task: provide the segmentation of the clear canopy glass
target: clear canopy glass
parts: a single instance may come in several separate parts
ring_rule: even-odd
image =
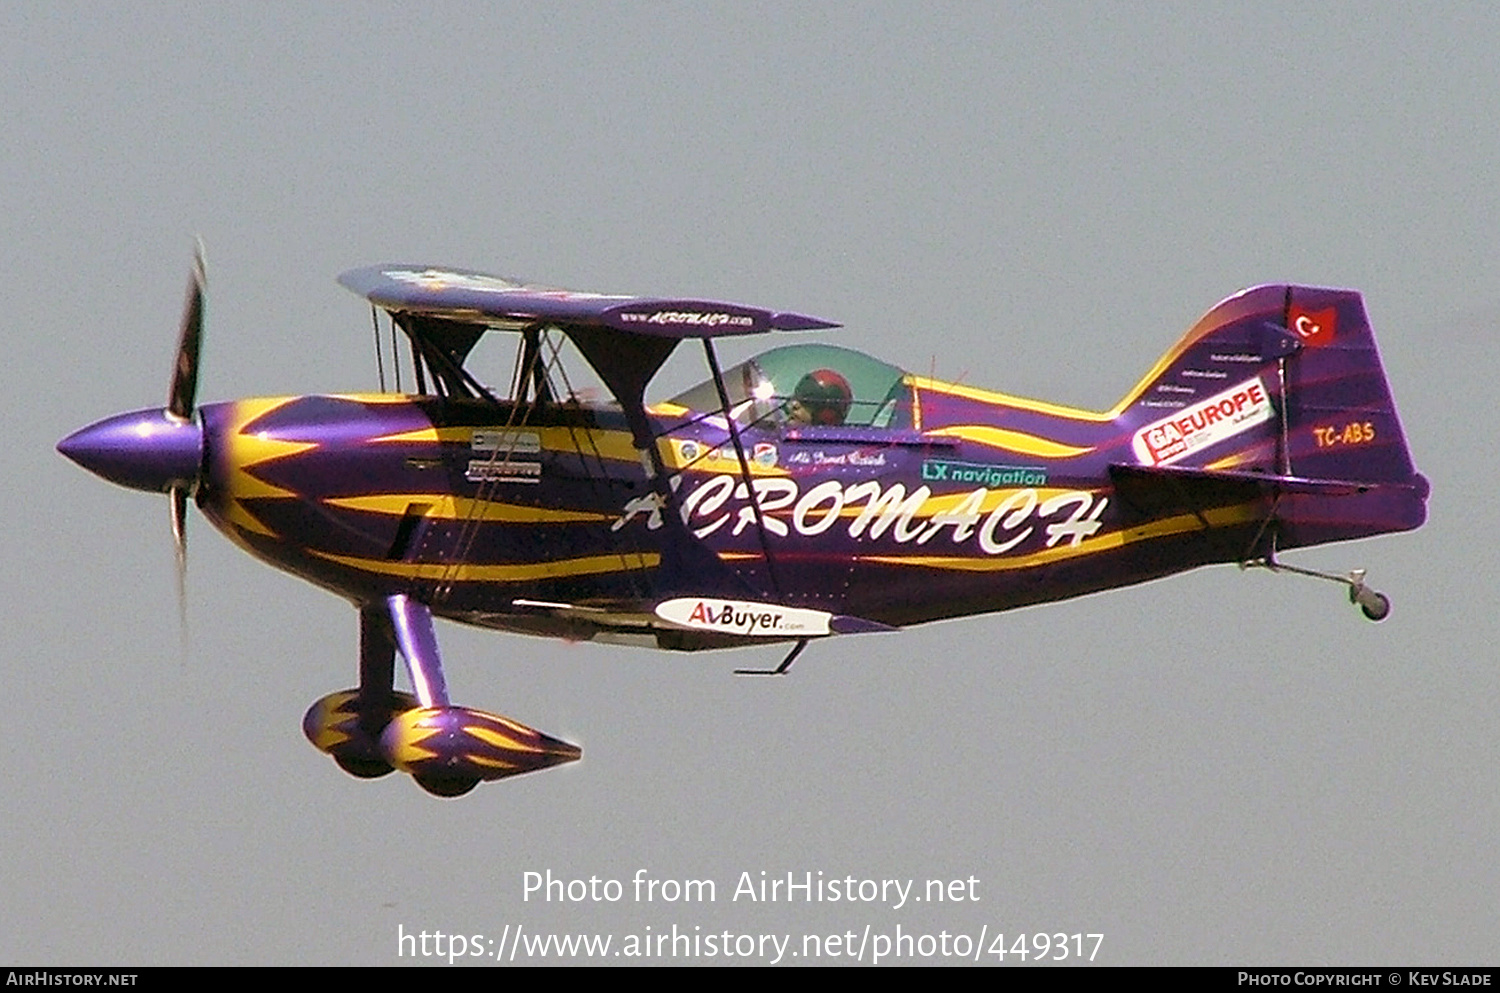
[[[809,374],[834,373],[847,383],[851,397],[841,421],[842,426],[886,428],[910,427],[911,392],[905,371],[855,350],[824,344],[797,344],[768,350],[724,372],[725,386],[734,418],[742,425],[774,426],[787,423],[798,386]],[[718,413],[722,406],[712,378],[672,398],[670,402],[695,413]]]

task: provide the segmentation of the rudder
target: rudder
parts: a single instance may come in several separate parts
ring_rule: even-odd
[[[1299,476],[1385,483],[1411,483],[1415,470],[1361,294],[1352,291],[1290,286],[1285,289],[1285,325],[1297,338],[1301,348],[1287,362],[1287,459],[1291,472]]]

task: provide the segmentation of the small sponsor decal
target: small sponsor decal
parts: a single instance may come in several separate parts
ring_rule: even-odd
[[[500,431],[496,430],[475,430],[471,437],[471,452],[495,452],[530,455],[540,454],[541,449],[541,439],[539,434],[534,432]]]
[[[637,312],[624,312],[617,315],[623,323],[643,323],[659,325],[684,325],[706,327],[721,327],[725,326],[744,327],[754,326],[754,318],[750,316],[718,312],[680,311],[675,310],[660,310],[649,313]]]
[[[1261,356],[1249,353],[1211,353],[1209,357],[1211,362],[1222,363],[1253,364],[1259,364],[1266,360]]]
[[[731,472],[738,474],[743,472],[739,453],[731,443],[715,447],[696,440],[674,441],[672,445],[677,469],[681,471],[706,472],[714,473]],[[745,462],[753,474],[781,474],[777,468],[783,457],[776,445],[767,443],[749,444],[747,440],[743,449]]]
[[[832,615],[827,612],[760,602],[728,600],[698,597],[685,597],[665,601],[655,608],[656,616],[672,624],[684,628],[745,636],[781,638],[829,635]]]
[[[821,466],[843,466],[880,467],[888,464],[885,450],[871,450],[857,449],[845,452],[831,453],[820,449],[812,451],[802,450],[792,452],[786,459],[787,464]]]
[[[1337,310],[1332,307],[1317,311],[1310,311],[1294,306],[1289,310],[1288,321],[1290,330],[1308,347],[1320,347],[1328,344],[1334,340],[1336,330]]]
[[[949,460],[926,460],[922,466],[922,480],[930,481],[970,484],[996,488],[1013,486],[1024,487],[1045,486],[1049,474],[1045,467],[1033,467],[977,463]]]
[[[542,473],[542,464],[538,462],[525,462],[481,460],[470,460],[465,475],[469,482],[539,483]]]
[[[1229,439],[1272,418],[1272,406],[1263,382],[1257,377],[1188,407],[1173,415],[1143,427],[1133,436],[1133,450],[1139,462],[1146,465],[1163,465],[1177,460],[1195,451]]]

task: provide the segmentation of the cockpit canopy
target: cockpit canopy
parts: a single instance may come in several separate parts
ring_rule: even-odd
[[[900,429],[911,427],[911,391],[905,371],[854,350],[830,345],[808,343],[770,349],[724,372],[724,380],[730,407],[738,424],[772,426],[796,421],[800,403],[817,411],[810,423],[816,426],[846,426]],[[714,382],[710,379],[672,398],[670,403],[696,413],[718,412],[722,405]]]

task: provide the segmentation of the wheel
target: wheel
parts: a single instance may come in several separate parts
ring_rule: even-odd
[[[372,779],[381,777],[394,771],[394,767],[380,759],[371,759],[351,757],[335,754],[334,759],[338,766],[352,776],[362,779]]]
[[[1369,591],[1360,597],[1359,605],[1362,612],[1367,619],[1376,622],[1382,621],[1389,615],[1391,607],[1389,598],[1382,594],[1373,591]]]
[[[446,798],[454,798],[462,796],[473,790],[478,784],[479,780],[474,778],[455,778],[414,775],[415,782],[424,790],[435,796]]]

